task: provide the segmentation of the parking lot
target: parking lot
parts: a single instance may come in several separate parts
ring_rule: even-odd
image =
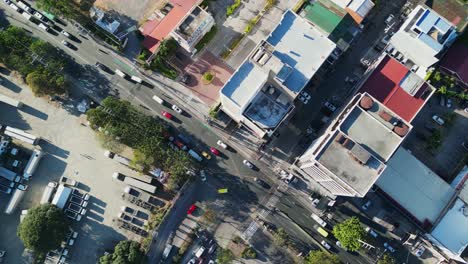
[[[466,133],[468,130],[468,122],[465,121],[468,115],[453,99],[452,107],[441,106],[440,101],[440,95],[436,94],[432,97],[413,121],[414,131],[408,137],[403,146],[408,149],[420,160],[445,180],[449,182],[454,178],[461,167],[467,151],[461,144],[467,140]],[[441,141],[439,146],[436,150],[430,151],[427,150],[427,143],[433,131],[440,131],[441,135]],[[446,122],[443,126],[438,125],[432,118],[435,114],[439,116]],[[449,123],[448,116],[453,115],[453,120]]]
[[[4,104],[0,104],[0,123],[22,129],[42,138],[39,145],[46,154],[41,161],[33,177],[29,182],[29,187],[21,204],[12,215],[4,215],[3,210],[10,197],[1,193],[0,203],[2,210],[0,217],[0,250],[7,250],[6,263],[24,263],[20,260],[24,248],[16,233],[20,213],[22,209],[27,209],[38,205],[43,191],[49,181],[58,181],[60,177],[64,175],[78,182],[77,188],[84,192],[88,192],[90,196],[87,212],[80,222],[73,221],[73,228],[80,234],[74,246],[70,250],[70,263],[89,263],[94,262],[103,254],[106,249],[111,249],[118,241],[129,238],[138,240],[140,237],[131,232],[122,229],[118,229],[113,221],[125,205],[150,213],[126,202],[121,197],[125,185],[112,179],[113,172],[117,171],[127,175],[137,176],[135,172],[116,162],[104,156],[104,150],[100,147],[93,131],[85,125],[85,117],[76,115],[71,104],[67,106],[68,111],[47,102],[47,98],[35,98],[29,89],[17,86],[13,89],[7,89],[2,86],[0,90],[5,95],[22,101],[25,105],[19,110]],[[74,95],[79,96],[75,90]],[[12,83],[17,83],[11,79]]]

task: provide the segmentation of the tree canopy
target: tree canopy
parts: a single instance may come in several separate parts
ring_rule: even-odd
[[[38,253],[44,253],[59,248],[67,233],[70,227],[69,221],[62,211],[54,205],[49,204],[45,204],[28,210],[28,213],[24,219],[20,224],[17,231],[17,234],[24,244],[26,248],[30,249]]]
[[[396,263],[395,259],[391,256],[387,254],[384,254],[382,258],[379,260],[378,260],[377,264],[394,264]]]
[[[341,262],[337,256],[335,255],[330,254],[324,251],[318,250],[314,250],[316,251],[311,251],[307,257],[305,259],[304,264],[340,264]]]
[[[68,18],[73,18],[74,16],[75,11],[73,3],[75,1],[65,0],[36,0],[37,5],[39,8],[51,13],[58,14],[62,15]]]
[[[124,240],[119,242],[115,247],[113,253],[102,256],[99,260],[99,264],[140,264],[145,258],[145,253],[141,249],[141,247],[139,243],[135,241]]]
[[[31,88],[35,95],[62,94],[66,92],[65,77],[62,71],[67,69],[68,62],[59,50],[55,47],[48,43],[30,36],[23,29],[18,27],[10,26],[6,30],[0,31],[0,62],[4,63],[9,68],[17,71],[25,77],[28,84]]]
[[[365,236],[365,231],[358,218],[356,217],[351,217],[343,222],[334,226],[333,231],[334,236],[341,242],[342,246],[346,248],[350,251],[354,251],[358,250],[361,246],[360,240]]]
[[[101,127],[109,137],[116,139],[121,143],[134,149],[135,156],[132,163],[139,166],[143,167],[143,170],[147,170],[152,166],[158,167],[171,174],[168,183],[169,187],[174,187],[179,185],[187,179],[187,170],[191,167],[192,163],[186,152],[180,151],[175,151],[169,148],[165,141],[164,134],[168,130],[163,124],[162,120],[144,114],[136,109],[128,102],[109,97],[102,101],[102,106],[87,111],[87,117],[92,126],[96,128]]]

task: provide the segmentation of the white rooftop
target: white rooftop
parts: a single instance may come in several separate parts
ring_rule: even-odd
[[[230,115],[237,122],[245,121],[244,113],[249,105],[255,103],[254,99],[259,92],[264,86],[268,79],[272,79],[270,72],[275,70],[288,69],[287,74],[283,76],[285,80],[281,80],[281,84],[293,98],[301,91],[337,46],[319,31],[302,18],[293,12],[289,10],[284,13],[281,21],[271,33],[265,42],[272,47],[272,57],[262,66],[250,60],[250,55],[235,72],[220,91],[220,95],[223,111]],[[261,120],[279,120],[276,117],[267,119],[262,116]],[[256,52],[262,43],[253,51]],[[255,130],[259,128],[251,128]]]
[[[451,44],[457,36],[454,26],[434,11],[422,6],[417,6],[410,14],[398,31],[394,34],[389,43],[406,57],[410,59],[419,66],[427,69],[439,60],[439,59],[435,57],[445,46]]]
[[[452,252],[456,255],[460,255],[467,246],[468,244],[468,206],[461,199],[457,199],[454,204],[447,212],[436,227],[435,227],[430,235],[434,238],[446,248]]]
[[[443,209],[449,202],[455,191],[451,186],[444,181],[409,152],[401,146],[390,159],[387,164],[387,166],[376,183],[379,187],[422,223],[427,219],[433,224]]]
[[[348,8],[354,11],[362,17],[364,18],[371,10],[375,5],[371,0],[354,0],[349,4]]]

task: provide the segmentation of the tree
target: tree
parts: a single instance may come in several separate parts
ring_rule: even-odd
[[[356,251],[361,247],[361,243],[357,240],[361,240],[365,235],[365,231],[357,217],[352,217],[339,224],[334,226],[333,231],[334,236],[341,242],[342,246],[346,248],[351,251]]]
[[[102,256],[99,260],[99,264],[138,264],[142,263],[145,259],[145,253],[142,251],[139,243],[135,241],[124,240],[119,242],[115,247],[113,253]]]
[[[218,252],[217,250],[217,259],[216,259],[218,264],[227,264],[234,260],[234,255],[231,250],[222,248],[219,248]]]
[[[37,6],[40,8],[52,13],[60,14],[68,18],[73,18],[74,12],[75,12],[73,4],[73,1],[67,0],[36,0]]]
[[[382,258],[379,260],[378,260],[377,264],[394,264],[396,263],[395,259],[391,256],[387,254],[384,254]]]
[[[44,204],[29,210],[27,215],[18,227],[17,234],[24,244],[26,248],[30,249],[38,253],[44,253],[59,248],[61,243],[64,239],[70,227],[69,221],[62,211],[54,205],[48,204]]]
[[[285,230],[283,229],[285,228],[278,228],[273,234],[274,243],[279,246],[283,246],[288,245],[289,241],[289,236]]]
[[[246,247],[241,254],[242,257],[246,259],[255,259],[257,256],[257,254],[255,250],[251,247]]]
[[[316,251],[311,251],[304,261],[304,264],[340,264],[341,262],[337,256],[335,255],[330,254],[324,251],[318,250],[314,250]]]

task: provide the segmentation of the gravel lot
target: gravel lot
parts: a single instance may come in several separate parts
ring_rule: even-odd
[[[73,222],[74,228],[80,232],[76,245],[71,250],[70,263],[95,263],[98,257],[103,254],[104,250],[111,248],[119,241],[128,238],[132,239],[134,235],[114,227],[111,219],[116,217],[121,207],[124,203],[120,196],[125,185],[113,181],[111,176],[114,171],[118,171],[130,176],[136,173],[103,155],[104,151],[99,145],[92,130],[80,123],[85,121],[85,117],[74,114],[72,110],[67,110],[48,103],[46,99],[33,97],[29,88],[17,87],[12,79],[7,88],[0,86],[0,93],[20,100],[25,104],[20,111],[0,102],[0,123],[26,130],[42,138],[40,146],[47,153],[42,160],[33,178],[30,182],[29,188],[22,203],[13,215],[9,216],[2,213],[10,197],[1,193],[0,198],[0,205],[2,209],[0,216],[0,249],[8,251],[5,263],[27,263],[20,258],[23,248],[21,241],[15,236],[21,210],[29,208],[38,204],[44,188],[49,181],[57,181],[63,174],[80,182],[77,188],[90,193],[91,197],[87,215],[79,222]]]

